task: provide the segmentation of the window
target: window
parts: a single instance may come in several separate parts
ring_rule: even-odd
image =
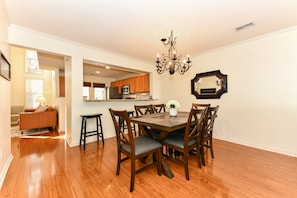
[[[95,100],[105,100],[106,98],[105,92],[105,88],[94,88],[94,96]]]
[[[85,100],[89,100],[90,98],[90,91],[91,83],[89,82],[83,82],[83,99]]]
[[[104,100],[106,99],[105,88],[105,84],[101,83],[93,83],[94,93],[94,99],[97,100]]]
[[[89,95],[90,89],[89,91],[90,87],[85,87],[84,85],[83,90],[83,99],[88,100],[89,100]]]
[[[25,67],[26,65],[25,71],[31,73],[41,74],[42,72],[39,68],[39,63],[38,58],[37,51],[33,50],[26,50],[26,62]]]
[[[34,108],[38,107],[39,104],[40,103],[35,100],[39,97],[42,97],[43,95],[43,80],[29,79],[27,79],[26,82],[26,106],[29,108]]]

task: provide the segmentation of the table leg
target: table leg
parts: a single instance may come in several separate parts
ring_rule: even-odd
[[[166,176],[171,179],[171,178],[175,177],[174,176],[167,162],[165,157],[162,157],[161,161],[162,167],[162,171],[164,174]]]
[[[163,155],[161,161],[162,170],[163,174],[169,178],[170,178],[170,179],[174,177],[174,176],[169,166],[165,157]],[[150,129],[145,126],[141,125],[139,125],[139,129],[142,131],[142,135],[144,133],[150,136],[153,136],[150,133]],[[158,140],[160,142],[168,136],[168,132],[162,131],[158,137],[155,139]],[[145,161],[146,158],[143,158],[145,159],[141,159]]]

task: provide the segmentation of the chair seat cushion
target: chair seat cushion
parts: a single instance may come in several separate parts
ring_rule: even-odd
[[[162,143],[165,144],[171,145],[179,148],[184,149],[184,134],[180,133],[174,133],[170,135],[164,139]],[[190,140],[188,144],[188,146],[190,146],[194,145],[197,141],[195,140]]]
[[[143,136],[139,136],[135,138],[134,137],[135,152],[135,156],[140,155],[152,150],[157,149],[162,147],[162,144],[157,141],[150,138],[151,137]],[[131,152],[130,147],[129,145],[123,144],[121,145],[124,150],[130,153]]]

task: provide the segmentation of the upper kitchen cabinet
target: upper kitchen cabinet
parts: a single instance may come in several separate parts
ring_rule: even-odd
[[[129,78],[130,93],[136,93],[136,92],[135,77],[133,77]]]
[[[135,93],[139,93],[150,92],[149,75],[148,73],[144,74],[143,74],[136,76],[134,81],[135,85]]]
[[[119,89],[119,93],[121,93],[121,87],[125,85],[129,85],[130,89],[130,93],[141,93],[150,92],[149,74],[148,73],[144,73],[136,76],[125,79],[120,80],[116,81],[113,81],[111,84],[111,86],[118,87]]]

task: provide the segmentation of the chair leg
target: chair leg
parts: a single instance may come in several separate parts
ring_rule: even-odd
[[[161,160],[162,154],[161,153],[162,149],[158,149],[156,156],[157,160],[157,171],[159,176],[163,175],[162,174]]]
[[[184,156],[184,164],[185,176],[187,180],[189,180],[189,176],[188,161],[188,156],[186,153]]]
[[[117,163],[117,167],[116,174],[118,176],[120,172],[121,160],[121,153],[122,152],[118,151]]]
[[[204,156],[205,158],[204,149],[204,145],[203,143],[200,147],[200,153],[203,167],[204,165],[205,167],[205,160]]]
[[[202,168],[201,161],[202,160],[201,157],[201,153],[199,147],[199,145],[197,145],[196,150],[196,156],[199,169],[200,168]]]
[[[135,159],[131,159],[131,173],[130,188],[130,192],[133,192],[134,190],[135,175]]]
[[[210,144],[209,146],[210,146],[211,153],[211,157],[214,158],[213,145],[212,139],[209,140]]]

